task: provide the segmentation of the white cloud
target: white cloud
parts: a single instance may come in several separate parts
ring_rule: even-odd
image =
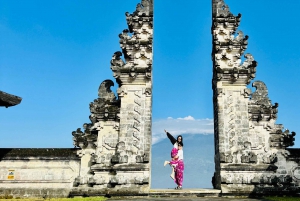
[[[186,116],[188,117],[179,118],[175,119],[171,117],[169,117],[166,119],[154,120],[152,123],[152,144],[154,144],[160,141],[166,137],[164,130],[165,129],[173,135],[175,136],[179,135],[188,134],[213,134],[214,130],[213,126],[214,124],[213,119],[195,119],[195,118],[191,116]]]
[[[192,116],[188,116],[183,118],[177,118],[180,120],[195,120]]]

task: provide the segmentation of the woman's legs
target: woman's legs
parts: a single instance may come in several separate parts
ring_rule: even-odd
[[[175,174],[176,168],[178,164],[178,160],[177,159],[175,160],[170,161],[169,165],[170,164],[172,168],[172,171],[170,176],[174,181],[175,179]]]
[[[181,161],[178,161],[178,162],[175,173],[175,182],[178,186],[179,187],[181,188],[182,187],[183,179],[184,165],[183,161],[179,160]]]
[[[179,161],[175,160],[176,161],[173,160],[171,161],[166,161],[164,162],[164,166],[166,166],[168,164],[171,166],[172,170],[170,177],[174,180],[175,180],[175,174],[177,163]]]
[[[171,166],[172,167],[172,171],[170,176],[174,181],[175,179],[175,167]]]

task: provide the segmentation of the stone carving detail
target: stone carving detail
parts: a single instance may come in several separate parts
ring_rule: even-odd
[[[123,54],[119,51],[115,52],[112,58],[111,63],[111,68],[114,73],[113,76],[118,79],[120,76],[120,68],[124,66],[125,64],[121,57],[122,55]]]
[[[76,179],[75,185],[83,186],[88,185],[86,186],[102,185],[103,181],[103,177],[95,177],[90,170],[92,164],[99,164],[106,165],[111,163],[110,160],[112,155],[116,148],[117,140],[117,135],[110,132],[118,132],[120,107],[120,102],[110,88],[114,85],[113,81],[109,80],[104,80],[100,85],[98,91],[98,98],[96,99],[89,105],[91,114],[90,117],[91,123],[86,123],[83,125],[84,131],[79,128],[75,131],[72,132],[73,138],[74,146],[82,149],[77,150],[77,155],[81,158],[82,162],[80,173],[81,176]],[[107,133],[110,135],[103,135],[106,129],[111,129]],[[105,151],[102,149],[105,148]]]
[[[80,128],[72,132],[74,145],[76,147],[85,148],[89,145],[94,148],[97,146],[96,143],[98,136],[98,130],[101,130],[101,125],[99,121],[102,119],[106,120],[111,119],[116,119],[119,112],[119,101],[117,101],[115,96],[113,92],[111,91],[110,87],[115,85],[111,80],[104,80],[99,87],[98,94],[99,98],[94,100],[94,102],[90,104],[90,110],[91,112],[90,119],[92,123],[85,123],[83,126],[85,130],[82,132]]]
[[[280,148],[284,148],[295,145],[294,144],[295,138],[293,137],[297,134],[294,132],[289,133],[289,130],[282,131],[282,129],[279,129],[274,132],[275,131],[270,131],[272,132],[270,138],[270,146],[273,147]]]
[[[263,158],[263,163],[268,164],[275,164],[273,163],[277,162],[277,155],[274,153],[269,155],[264,155]]]
[[[241,15],[235,16],[229,11],[229,7],[222,1],[213,0],[213,23],[212,27],[213,31],[213,44],[214,42],[213,51],[213,59],[215,71],[214,74],[214,79],[231,83],[237,82],[246,83],[250,83],[251,79],[255,77],[256,68],[257,64],[252,55],[248,53],[244,55],[246,61],[242,62],[241,57],[246,49],[248,42],[248,36],[244,36],[243,31],[236,31],[238,26],[240,22]],[[233,35],[237,32],[237,36]]]
[[[129,182],[129,178],[125,176],[121,175],[122,176],[117,176],[117,177],[118,184],[125,184],[129,183],[128,180]]]
[[[255,81],[252,85],[256,88],[256,90],[251,96],[249,106],[249,118],[253,121],[258,121],[256,122],[263,121],[268,121],[272,119],[276,120],[277,118],[277,109],[278,105],[276,102],[274,106],[272,106],[271,102],[268,97],[268,91],[266,86],[263,82],[259,81]]]
[[[89,146],[92,148],[95,148],[96,146],[95,141],[96,143],[97,137],[97,133],[96,135],[93,131],[92,133],[91,126],[92,128],[91,124],[84,124],[83,126],[85,130],[83,133],[79,127],[76,131],[74,131],[72,132],[73,138],[73,143],[75,147],[86,148]]]
[[[249,153],[247,154],[243,154],[241,157],[241,162],[244,163],[257,163],[257,155],[256,155],[253,153]]]
[[[212,24],[213,46],[212,54],[213,66],[213,90],[216,151],[215,161],[216,165],[216,170],[213,179],[213,186],[226,192],[231,193],[238,193],[242,192],[255,193],[264,193],[285,192],[290,193],[299,191],[300,181],[297,167],[299,167],[299,156],[300,150],[289,149],[286,147],[293,146],[296,133],[283,128],[282,124],[275,124],[278,112],[278,103],[272,104],[268,96],[268,91],[266,85],[261,81],[256,81],[251,85],[257,89],[253,93],[246,87],[255,77],[257,63],[251,54],[245,52],[247,48],[249,37],[239,30],[237,30],[241,19],[241,14],[234,16],[223,0],[213,0],[213,19]],[[292,175],[294,170],[296,176]],[[243,54],[245,59],[242,60]]]
[[[127,95],[127,90],[122,88],[118,88],[117,92],[120,98],[121,97],[125,97],[123,96]]]
[[[135,177],[135,183],[138,184],[143,184],[143,177]]]
[[[226,155],[224,153],[220,153],[220,162],[228,163],[232,163],[233,161],[233,155],[230,154]]]
[[[105,146],[109,149],[115,149],[117,145],[118,141],[118,140],[117,136],[111,135],[109,136],[104,138],[103,140],[103,144],[105,144]]]
[[[292,173],[293,177],[297,180],[299,181],[300,179],[300,166],[293,168]]]
[[[117,116],[119,112],[120,102],[116,98],[114,94],[111,90],[110,87],[114,86],[114,85],[113,81],[109,80],[104,80],[99,87],[98,94],[99,98],[94,100],[94,102],[90,104],[91,115],[90,118],[97,122],[99,122],[99,120],[106,120],[110,119],[114,120],[118,118]]]
[[[118,182],[119,182],[117,177],[116,176],[112,176],[114,177],[111,177],[109,182],[111,182],[109,183],[115,185],[118,184]]]
[[[280,175],[282,176],[271,175],[272,174],[268,175],[264,175],[263,177],[259,176],[255,176],[252,180],[251,178],[251,183],[256,184],[263,184],[274,185],[276,187],[280,187],[285,186],[292,182],[292,177],[289,175],[284,175],[286,176]]]
[[[123,79],[130,77],[133,80],[140,76],[144,76],[144,78],[149,79],[151,78],[152,64],[152,57],[153,23],[153,7],[152,9],[153,1],[151,0],[144,0],[136,6],[136,10],[133,14],[125,13],[128,26],[128,29],[124,29],[121,34],[119,34],[120,41],[120,45],[122,52],[119,51],[114,53],[111,62],[111,68],[117,81],[121,86],[124,81]],[[125,61],[121,58],[123,56]]]
[[[93,176],[94,182],[96,185],[100,185],[105,184],[105,178],[103,176],[97,175],[95,175]]]
[[[152,95],[152,89],[150,88],[146,88],[144,92],[144,93],[147,97]]]

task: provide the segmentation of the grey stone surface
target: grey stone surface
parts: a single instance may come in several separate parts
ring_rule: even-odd
[[[118,201],[123,200],[142,201],[146,200],[153,201],[177,201],[175,200],[182,201],[232,201],[230,200],[237,201],[268,201],[267,199],[259,198],[245,198],[219,197],[171,197],[173,198],[167,197],[148,197],[146,198],[111,198],[107,200],[110,201]]]
[[[25,198],[30,197],[67,197],[70,193],[74,180],[79,173],[80,161],[76,154],[77,149],[28,149],[0,149],[0,196],[9,195],[15,197]]]
[[[290,152],[286,148],[293,145],[295,133],[288,130],[284,130],[283,125],[274,123],[277,119],[278,105],[276,102],[273,106],[268,96],[268,91],[266,85],[261,81],[255,81],[252,86],[257,89],[253,92],[247,86],[255,77],[257,63],[251,54],[245,53],[248,43],[248,36],[244,35],[242,31],[237,30],[241,19],[241,15],[234,16],[223,0],[213,0],[213,17],[212,21],[213,47],[213,78],[215,134],[215,146],[216,151],[215,160],[216,167],[213,180],[214,187],[222,190],[222,194],[282,194],[291,194],[299,192],[300,181],[298,178],[299,160],[294,156],[289,158]],[[300,152],[300,150],[294,150],[294,153]],[[245,60],[240,59],[244,55]]]

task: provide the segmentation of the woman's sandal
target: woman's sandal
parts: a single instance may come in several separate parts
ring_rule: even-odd
[[[178,186],[174,189],[178,190],[182,190],[182,187],[180,186]]]

